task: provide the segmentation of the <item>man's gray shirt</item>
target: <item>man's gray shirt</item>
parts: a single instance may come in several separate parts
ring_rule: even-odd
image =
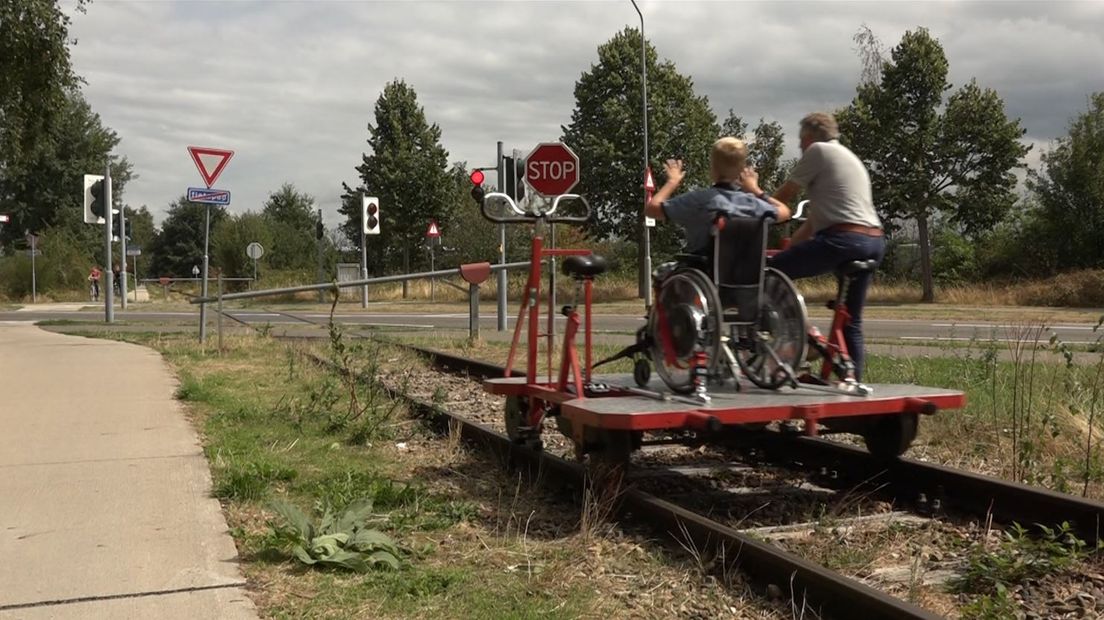
[[[790,180],[805,188],[812,204],[807,217],[815,233],[836,224],[856,224],[881,228],[881,223],[873,206],[871,184],[867,170],[859,158],[836,140],[824,142],[815,142],[806,149],[790,176]]]
[[[682,226],[685,231],[685,249],[689,252],[702,252],[711,253],[711,228],[718,213],[723,213],[731,217],[768,217],[776,220],[778,216],[777,207],[748,193],[724,184],[719,184],[712,187],[691,191],[669,199],[663,203],[662,208],[667,219]]]

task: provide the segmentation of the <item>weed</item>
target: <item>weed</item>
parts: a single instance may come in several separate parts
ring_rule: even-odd
[[[363,573],[377,566],[399,569],[399,548],[391,538],[382,532],[368,527],[373,511],[373,502],[369,499],[354,501],[339,515],[326,508],[318,525],[311,522],[308,516],[295,505],[282,501],[273,501],[271,507],[284,521],[271,524],[276,535],[288,542],[293,556],[306,565],[342,568]]]
[[[181,377],[181,381],[174,395],[176,399],[183,401],[199,402],[206,400],[208,394],[202,383],[193,376],[185,373]]]
[[[1003,585],[997,584],[995,593],[978,596],[962,608],[961,614],[962,620],[1002,620],[1017,617],[1018,607]]]
[[[952,588],[961,593],[978,593],[991,591],[999,586],[1007,587],[1032,579],[1063,572],[1086,555],[1086,543],[1075,536],[1067,522],[1055,528],[1038,525],[1041,535],[1037,537],[1028,536],[1028,530],[1015,523],[995,548],[983,542],[973,545],[967,552],[967,565],[962,574],[951,583]]]
[[[264,497],[273,482],[290,482],[298,476],[298,472],[293,468],[274,465],[268,462],[249,461],[243,464],[230,464],[221,471],[216,469],[217,484],[215,486],[214,495],[223,500],[255,501]]]

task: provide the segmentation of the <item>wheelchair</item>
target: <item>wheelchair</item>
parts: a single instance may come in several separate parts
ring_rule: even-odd
[[[787,275],[766,265],[769,218],[749,218],[718,214],[711,229],[713,241],[711,252],[676,255],[676,261],[663,264],[653,274],[654,299],[644,327],[637,333],[637,358],[634,368],[634,380],[643,388],[649,383],[651,366],[671,391],[681,394],[693,394],[698,400],[709,401],[706,383],[718,384],[731,377],[739,390],[738,378],[741,374],[759,388],[772,389],[796,384],[796,370],[806,358],[808,316],[803,298]]]

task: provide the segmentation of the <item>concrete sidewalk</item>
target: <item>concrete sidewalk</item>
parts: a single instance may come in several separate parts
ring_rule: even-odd
[[[123,343],[54,334],[26,324],[0,322],[0,618],[116,618],[201,619],[256,618],[255,608],[243,591],[236,550],[217,501],[210,497],[211,481],[207,464],[195,434],[173,394],[177,383],[160,356],[149,349]],[[112,379],[103,379],[108,368]]]

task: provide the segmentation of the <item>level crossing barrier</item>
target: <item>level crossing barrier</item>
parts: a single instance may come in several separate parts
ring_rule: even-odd
[[[251,278],[226,278],[218,276],[217,296],[197,297],[190,300],[191,304],[203,306],[210,303],[217,303],[219,349],[222,350],[223,332],[223,301],[251,299],[316,291],[331,291],[337,294],[339,289],[407,281],[444,278],[458,276],[466,282],[469,302],[469,337],[476,338],[479,334],[479,297],[481,285],[489,278],[490,274],[509,269],[528,269],[530,265],[528,261],[492,265],[488,262],[465,264],[455,268],[408,274],[401,274],[340,282],[331,282],[280,288],[230,293],[223,293],[223,282],[231,280],[245,280]],[[462,286],[446,281],[442,282],[461,290],[465,290]],[[204,341],[204,330],[200,329],[200,343]]]

